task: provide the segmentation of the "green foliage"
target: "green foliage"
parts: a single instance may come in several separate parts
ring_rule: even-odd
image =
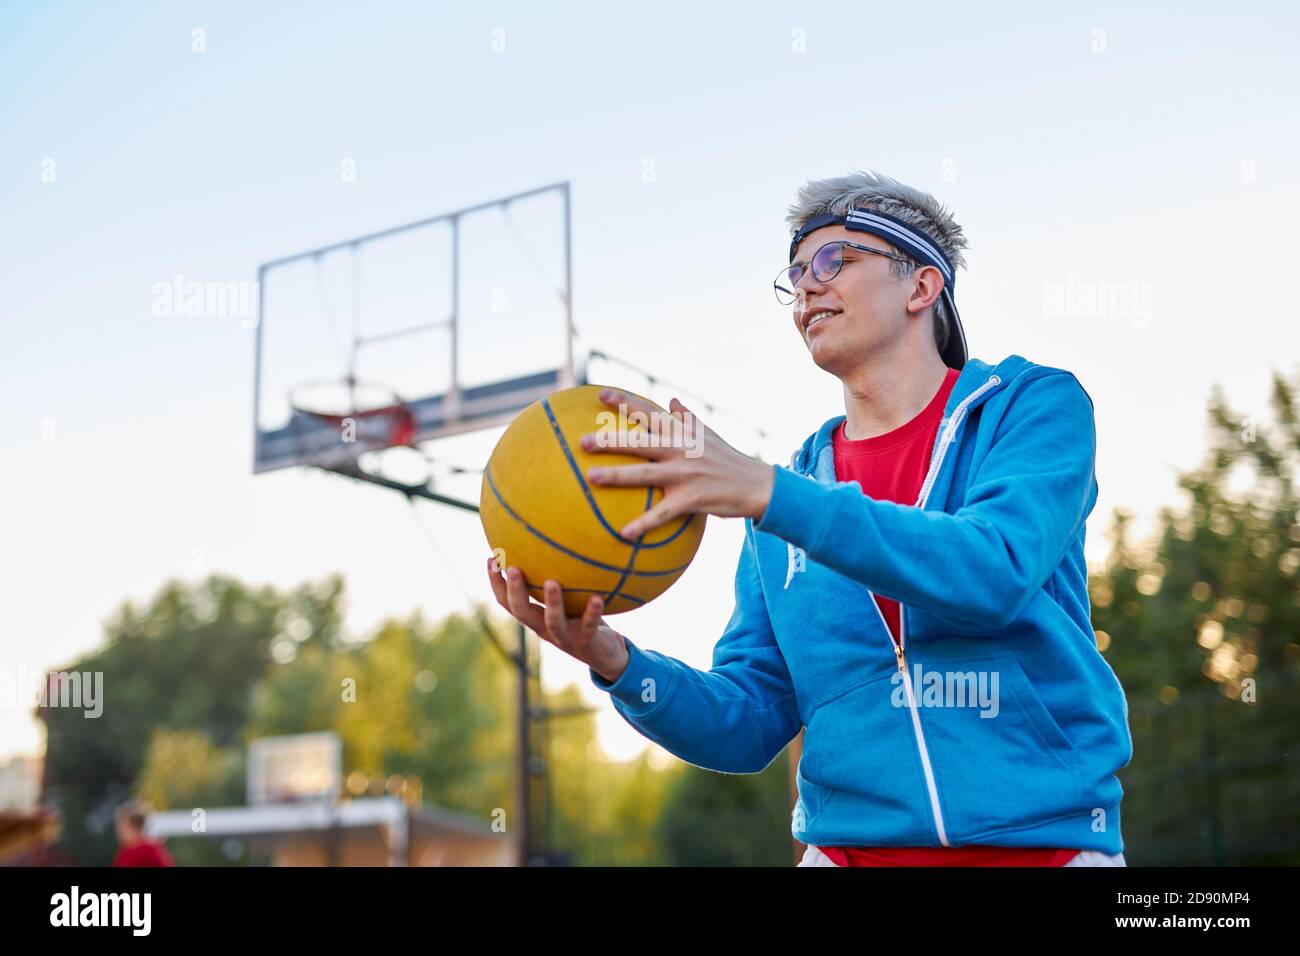
[[[1300,507],[1295,488],[1300,446],[1294,403],[1300,380],[1290,384],[1275,375],[1272,423],[1251,422],[1230,410],[1217,388],[1209,408],[1210,446],[1203,466],[1179,479],[1189,498],[1184,508],[1163,508],[1152,543],[1138,548],[1130,540],[1128,515],[1116,512],[1111,558],[1090,580],[1093,622],[1102,648],[1127,690],[1135,752],[1133,763],[1120,775],[1126,789],[1123,824],[1130,863],[1255,864],[1300,863],[1300,763],[1295,740],[1300,721],[1300,597],[1296,573],[1300,565]]]
[[[549,771],[545,778],[544,806],[539,811],[537,825],[544,829],[546,848],[566,855],[574,865],[645,865],[660,862],[653,829],[675,769],[665,772],[652,769],[647,755],[622,763],[610,761],[597,742],[595,714],[576,688],[572,686],[546,696],[545,704],[550,711],[565,713],[544,723],[535,742]]]
[[[136,789],[139,796],[159,810],[232,805],[243,800],[245,786],[243,754],[237,747],[217,748],[204,732],[190,730],[174,731],[159,728],[154,731]]]
[[[339,696],[339,680],[352,680],[356,701],[342,706],[333,728],[343,739],[346,766],[375,780],[394,773],[419,779],[425,802],[463,812],[489,824],[494,808],[510,806],[514,747],[512,686],[515,679],[511,665],[487,643],[476,622],[453,615],[435,630],[415,616],[404,622],[388,621],[371,640],[336,663],[333,693]]]
[[[788,866],[792,865],[791,810],[793,800],[789,787],[788,761],[783,754],[759,774],[720,774],[689,765],[672,786],[654,832],[664,849],[664,862],[676,866]]]
[[[316,645],[304,647],[296,653],[292,661],[272,668],[253,688],[249,722],[243,734],[245,741],[260,737],[324,731],[332,729],[338,721],[342,707],[341,685],[344,678],[343,665],[344,652]]]

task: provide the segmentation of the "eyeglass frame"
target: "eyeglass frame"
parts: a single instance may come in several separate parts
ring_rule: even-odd
[[[806,264],[792,263],[781,270],[773,281],[774,293],[781,305],[794,305],[798,300],[797,286],[804,276],[810,271],[812,262],[825,247],[834,244],[860,251],[880,255],[897,261],[914,264],[913,260],[903,255],[854,242],[849,240],[840,239],[827,241],[817,248]],[[790,270],[796,265],[803,265],[798,279],[792,284],[797,290],[789,293],[795,297],[791,303],[781,302],[779,282],[783,276],[788,282]],[[814,273],[814,277],[820,282],[828,282],[837,277],[844,264],[841,248],[840,264],[833,274],[823,279]]]

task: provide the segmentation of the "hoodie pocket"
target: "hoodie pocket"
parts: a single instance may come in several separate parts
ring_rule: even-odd
[[[933,688],[917,687],[922,704],[921,718],[931,755],[950,842],[955,844],[978,842],[1002,831],[1013,831],[1083,811],[1075,749],[1034,690],[1015,657],[1007,653],[974,658],[925,662],[925,671],[942,674],[946,686],[985,687],[987,692],[973,701],[950,693],[935,702]]]
[[[801,774],[814,793],[808,808],[811,830],[833,839],[864,839],[864,831],[872,834],[868,842],[880,845],[930,845],[935,839],[924,781],[907,708],[894,706],[894,683],[890,680],[897,671],[891,668],[839,691],[817,704],[805,735],[804,765]]]

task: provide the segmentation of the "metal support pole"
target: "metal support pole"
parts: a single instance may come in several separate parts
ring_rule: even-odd
[[[450,218],[452,251],[450,342],[450,356],[451,360],[449,389],[446,396],[447,420],[452,422],[459,420],[461,409],[461,396],[459,372],[460,273],[460,215],[454,215]]]
[[[258,302],[258,312],[255,336],[254,389],[252,413],[254,442],[253,447],[253,459],[255,468],[258,460],[258,437],[260,433],[261,411],[260,401],[261,393],[261,376],[263,349],[263,320],[265,312],[265,265],[258,268],[257,288]]]
[[[341,865],[341,849],[342,833],[339,818],[338,806],[334,804],[329,807],[329,825],[324,835],[325,850],[328,867],[337,867]]]
[[[573,326],[571,216],[571,186],[566,181],[563,186],[564,208],[565,312],[565,351],[562,388],[572,387],[575,381],[573,351]]]
[[[517,658],[519,681],[518,714],[518,798],[517,823],[520,833],[520,865],[530,866],[533,850],[532,846],[530,794],[531,786],[530,708],[527,650],[527,631],[522,623],[518,623],[518,645]]]
[[[393,867],[408,866],[409,854],[409,811],[403,800],[389,797],[389,805],[390,819],[387,826],[388,844],[388,866]]]

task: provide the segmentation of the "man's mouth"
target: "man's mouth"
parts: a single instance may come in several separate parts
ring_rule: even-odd
[[[838,313],[834,310],[820,309],[813,309],[806,317],[803,324],[804,331],[807,332],[815,324]]]

